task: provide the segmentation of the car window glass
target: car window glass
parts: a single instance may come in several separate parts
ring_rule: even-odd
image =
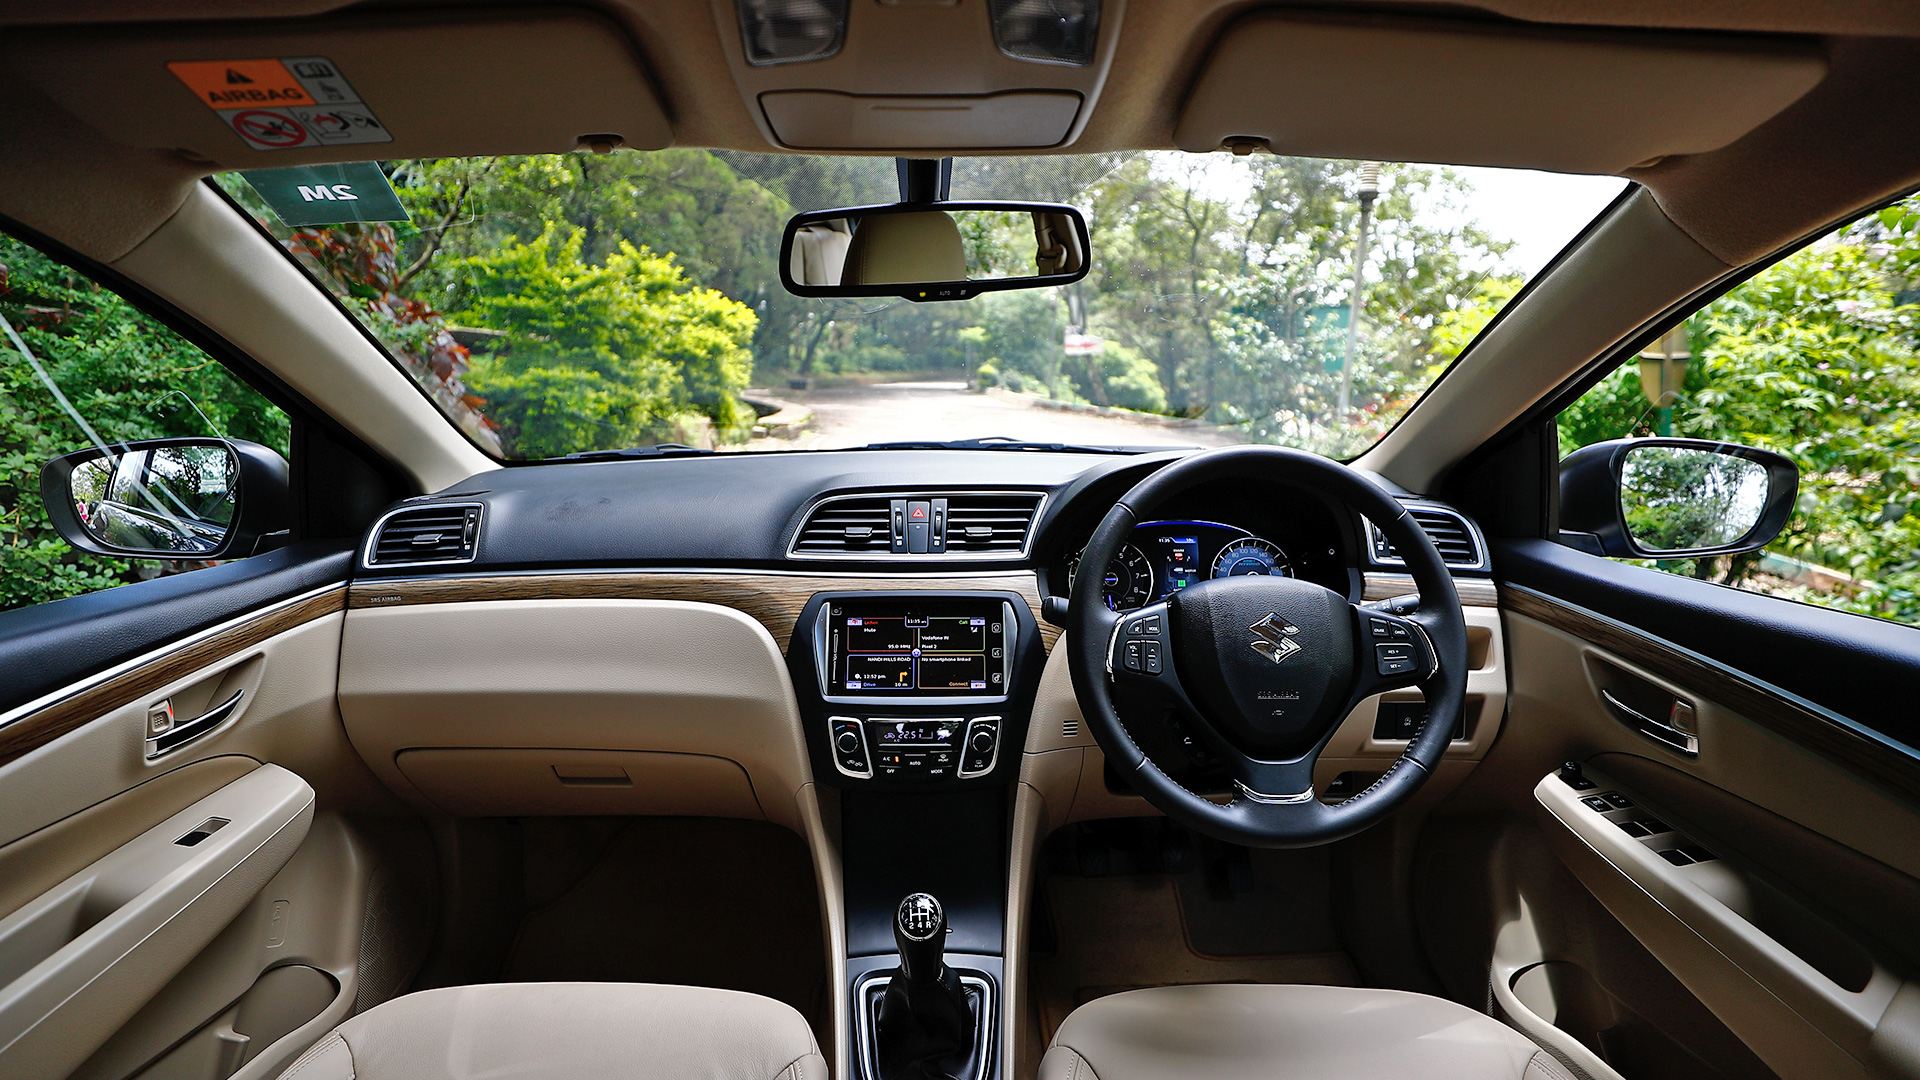
[[[527,460],[670,441],[723,450],[827,449],[881,442],[1012,437],[1031,441],[1131,445],[1281,443],[1345,457],[1362,451],[1391,427],[1531,276],[1625,188],[1620,178],[1252,155],[1159,152],[955,159],[951,198],[1069,202],[1088,215],[1092,246],[1089,275],[1075,284],[920,305],[900,298],[802,298],[786,292],[777,273],[784,222],[795,212],[899,200],[895,161],[880,158],[675,150],[380,162],[410,221],[288,227],[239,173],[216,180],[376,337],[454,423],[491,455]],[[1035,239],[1028,223],[966,234],[969,257],[993,266],[1032,262]],[[307,222],[331,194],[311,188],[291,216]]]
[[[0,233],[0,405],[0,610],[22,607],[167,574],[182,573],[214,564],[203,561],[130,560],[74,551],[50,525],[41,502],[40,467],[53,457],[92,446],[142,438],[209,435],[255,441],[286,455],[289,442],[289,418],[205,352],[109,290],[19,240]],[[194,492],[173,483],[166,490],[192,511]],[[130,468],[115,475],[122,479],[139,474]]]
[[[1560,452],[1624,436],[1664,434],[1719,440],[1772,450],[1790,458],[1800,469],[1800,490],[1794,511],[1781,535],[1759,552],[1713,558],[1660,560],[1644,563],[1668,572],[1910,624],[1920,624],[1920,197],[1916,195],[1822,238],[1738,286],[1588,391],[1559,416]]]

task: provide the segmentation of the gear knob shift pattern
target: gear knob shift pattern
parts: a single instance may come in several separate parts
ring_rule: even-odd
[[[936,898],[926,893],[914,893],[903,899],[897,910],[894,929],[896,944],[901,957],[901,969],[910,982],[920,983],[939,981],[944,965],[945,938],[948,931],[944,909]]]

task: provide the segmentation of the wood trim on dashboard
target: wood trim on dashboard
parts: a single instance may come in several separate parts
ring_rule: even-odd
[[[0,727],[0,765],[10,762],[112,711],[140,699],[189,674],[306,623],[345,610],[348,592],[344,584],[260,612],[126,669],[60,697]]]
[[[1016,592],[1024,597],[1038,622],[1044,647],[1050,649],[1062,630],[1040,619],[1040,600],[1035,575],[1029,571],[945,576],[826,575],[650,571],[508,574],[360,581],[350,586],[348,609],[386,608],[422,604],[514,600],[589,599],[650,599],[708,603],[734,608],[762,623],[784,654],[802,609],[813,594],[830,591],[899,591],[920,590]]]
[[[1412,576],[1397,574],[1367,573],[1364,577],[1363,599],[1370,602],[1419,592]],[[1500,603],[1496,586],[1490,581],[1455,577],[1454,584],[1463,606],[1482,607],[1496,607]]]
[[[1881,742],[1847,722],[1762,681],[1608,617],[1522,587],[1502,586],[1498,593],[1503,611],[1526,616],[1615,654],[1680,687],[1711,700],[1887,788],[1910,801],[1920,802],[1920,760]]]

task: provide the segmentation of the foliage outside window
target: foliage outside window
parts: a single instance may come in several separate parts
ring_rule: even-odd
[[[1911,198],[1830,235],[1762,272],[1689,320],[1693,356],[1682,397],[1673,409],[1672,435],[1723,440],[1773,450],[1791,458],[1801,470],[1800,498],[1782,535],[1761,552],[1715,559],[1660,561],[1659,568],[1733,586],[1908,623],[1920,623],[1920,198]],[[1562,453],[1605,439],[1652,432],[1653,409],[1643,393],[1635,363],[1629,363],[1593,388],[1558,418]]]
[[[798,298],[781,288],[776,264],[784,221],[795,211],[897,200],[892,160],[673,149],[668,151],[384,162],[411,222],[287,230],[233,173],[219,180],[375,333],[456,423],[491,453],[527,459],[666,441],[771,450],[778,440],[752,439],[757,410],[748,387],[816,389],[928,378],[970,384],[977,391],[1116,409],[1217,428],[1223,441],[1283,442],[1336,454],[1355,454],[1380,436],[1520,287],[1525,276],[1506,259],[1512,245],[1459,208],[1473,185],[1451,169],[1386,164],[1360,280],[1360,327],[1348,333],[1360,206],[1355,194],[1361,163],[1273,157],[1143,153],[956,160],[954,199],[1024,198],[1070,202],[1089,212],[1094,259],[1090,276],[1071,287],[989,294],[960,303]],[[1032,258],[1031,228],[985,224],[962,238],[975,267],[1009,268]],[[950,439],[1003,434],[992,430],[945,430],[931,419],[919,438]],[[1343,363],[1352,349],[1351,407],[1337,416]],[[1068,356],[1070,334],[1086,346]]]
[[[37,359],[45,377],[9,338],[0,333],[0,610],[30,605],[210,564],[137,561],[84,554],[71,549],[50,525],[39,496],[40,466],[55,457],[93,444],[87,428],[107,442],[174,436],[224,436],[258,442],[286,454],[290,428],[287,416],[204,352],[113,293],[20,241],[0,234],[0,315]],[[74,412],[64,409],[49,382],[58,387]]]

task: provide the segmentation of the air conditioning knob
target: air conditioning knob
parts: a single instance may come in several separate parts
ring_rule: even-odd
[[[983,727],[976,729],[970,740],[970,747],[974,753],[981,755],[987,755],[991,753],[995,745],[996,737],[991,729]]]
[[[851,730],[843,730],[836,737],[835,744],[840,753],[850,755],[856,753],[860,747],[860,741],[858,735]]]

